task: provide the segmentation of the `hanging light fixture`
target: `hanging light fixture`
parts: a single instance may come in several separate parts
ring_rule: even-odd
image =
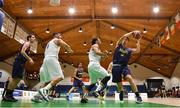
[[[118,10],[118,8],[114,6],[113,6],[111,10],[113,14],[117,14]]]
[[[89,54],[89,50],[87,50],[87,54]]]
[[[66,49],[64,53],[67,54],[67,53]]]
[[[48,26],[45,32],[48,34],[50,33],[50,28],[48,23]]]
[[[30,6],[27,10],[28,15],[29,14],[32,14],[33,13],[32,4],[32,0],[30,0]]]
[[[147,34],[147,31],[145,27],[143,30],[144,35],[146,32]]]
[[[111,29],[115,29],[115,27],[112,23],[111,28]]]
[[[113,46],[113,42],[111,40],[110,45]]]
[[[112,54],[112,51],[110,49],[109,54]]]
[[[48,27],[45,32],[48,34],[50,33],[50,29]]]
[[[70,7],[69,9],[69,13],[72,14],[76,13],[75,12],[75,8],[74,7]]]
[[[29,7],[27,11],[28,14],[32,14],[33,12],[32,7]]]
[[[154,13],[158,13],[160,10],[159,6],[155,3],[154,3],[153,7],[153,11]]]
[[[87,42],[85,40],[83,44],[85,47],[87,44]]]
[[[82,33],[83,31],[81,27],[80,27],[78,32]]]

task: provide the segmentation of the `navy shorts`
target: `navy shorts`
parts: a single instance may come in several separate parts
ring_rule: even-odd
[[[117,82],[122,82],[122,74],[125,78],[125,76],[130,75],[131,75],[130,68],[129,70],[128,66],[113,66],[112,71],[112,82],[119,83]]]
[[[21,60],[21,59],[16,58],[14,64],[13,65],[12,74],[12,78],[18,78],[22,79],[24,75],[25,69],[25,64],[26,62]]]
[[[83,81],[81,80],[75,79],[74,77],[73,87],[78,87],[82,88],[84,85]]]

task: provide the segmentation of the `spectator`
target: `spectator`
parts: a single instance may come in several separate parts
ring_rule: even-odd
[[[166,97],[166,92],[165,85],[163,83],[161,86],[161,97],[164,98]]]

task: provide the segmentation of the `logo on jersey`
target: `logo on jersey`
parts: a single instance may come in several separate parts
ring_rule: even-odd
[[[120,48],[119,51],[122,57],[123,56],[124,56],[128,54],[128,51],[125,49]]]

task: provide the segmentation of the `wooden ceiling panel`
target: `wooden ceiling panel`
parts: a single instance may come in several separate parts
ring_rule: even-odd
[[[96,12],[97,16],[115,16],[113,17],[120,16],[156,16],[152,11],[152,9],[154,2],[153,0],[113,0],[109,1],[105,0],[98,0],[96,3]],[[180,6],[180,2],[178,2],[175,0],[156,0],[155,2],[159,5],[160,9],[160,14],[159,12],[158,16],[171,16]],[[118,7],[118,13],[114,15],[112,14],[111,9],[113,5]]]
[[[74,6],[76,10],[75,14],[71,16],[77,16],[78,15],[83,16],[87,16],[91,15],[91,0],[61,0],[60,5],[61,6],[54,7],[49,5],[49,0],[32,0],[33,15],[28,15],[31,16],[63,16],[67,16],[71,15],[68,12],[69,7]],[[26,11],[31,5],[30,1],[28,0],[18,0],[14,1],[10,0],[5,0],[5,5],[5,9],[10,10],[12,10],[12,14],[13,14],[17,16],[28,16],[27,14]]]
[[[165,45],[160,48],[154,45],[151,49],[152,39],[157,35],[160,30],[165,28],[169,21],[169,18],[175,14],[180,7],[180,3],[176,0],[156,0],[156,2],[160,8],[160,12],[156,15],[152,12],[153,0],[61,0],[60,6],[54,7],[49,5],[49,0],[32,0],[33,14],[29,15],[25,12],[30,6],[30,0],[5,0],[5,5],[4,9],[15,17],[16,17],[18,22],[20,22],[23,26],[29,30],[34,32],[40,38],[42,42],[39,42],[38,53],[32,56],[36,63],[32,68],[28,63],[27,66],[28,71],[38,71],[43,59],[44,51],[45,46],[52,37],[52,32],[61,32],[63,35],[63,40],[69,44],[75,52],[70,56],[64,53],[65,51],[62,49],[60,53],[60,60],[67,63],[76,65],[79,61],[83,62],[85,70],[87,70],[88,61],[88,57],[87,52],[90,48],[91,42],[92,37],[100,37],[102,41],[101,49],[104,50],[112,51],[108,58],[101,62],[106,69],[112,59],[112,57],[115,46],[116,41],[122,36],[126,33],[135,30],[139,30],[143,31],[144,27],[148,31],[147,34],[143,34],[143,38],[141,42],[141,53],[133,55],[129,63],[137,62],[144,66],[168,77],[172,75],[176,63],[177,63],[176,59],[179,59],[180,45],[179,41],[180,37],[179,36],[180,32],[176,28],[176,33],[169,39]],[[0,48],[0,52],[3,52],[0,56],[5,58],[11,56],[17,52],[20,46],[15,40],[3,37],[1,37],[0,40],[1,43]],[[76,10],[75,14],[69,15],[68,8],[74,4]],[[118,13],[113,15],[111,9],[114,4],[119,8]],[[135,47],[135,39],[131,38],[129,45],[131,47]],[[46,35],[45,31],[47,28],[49,24],[51,33]],[[113,31],[110,27],[113,23],[116,27]],[[82,34],[78,32],[78,31],[81,26],[83,30]],[[82,44],[86,41],[87,45],[85,46]],[[110,45],[111,41],[113,42],[113,46]],[[4,46],[7,46],[5,50]],[[156,69],[160,68],[160,70]]]

